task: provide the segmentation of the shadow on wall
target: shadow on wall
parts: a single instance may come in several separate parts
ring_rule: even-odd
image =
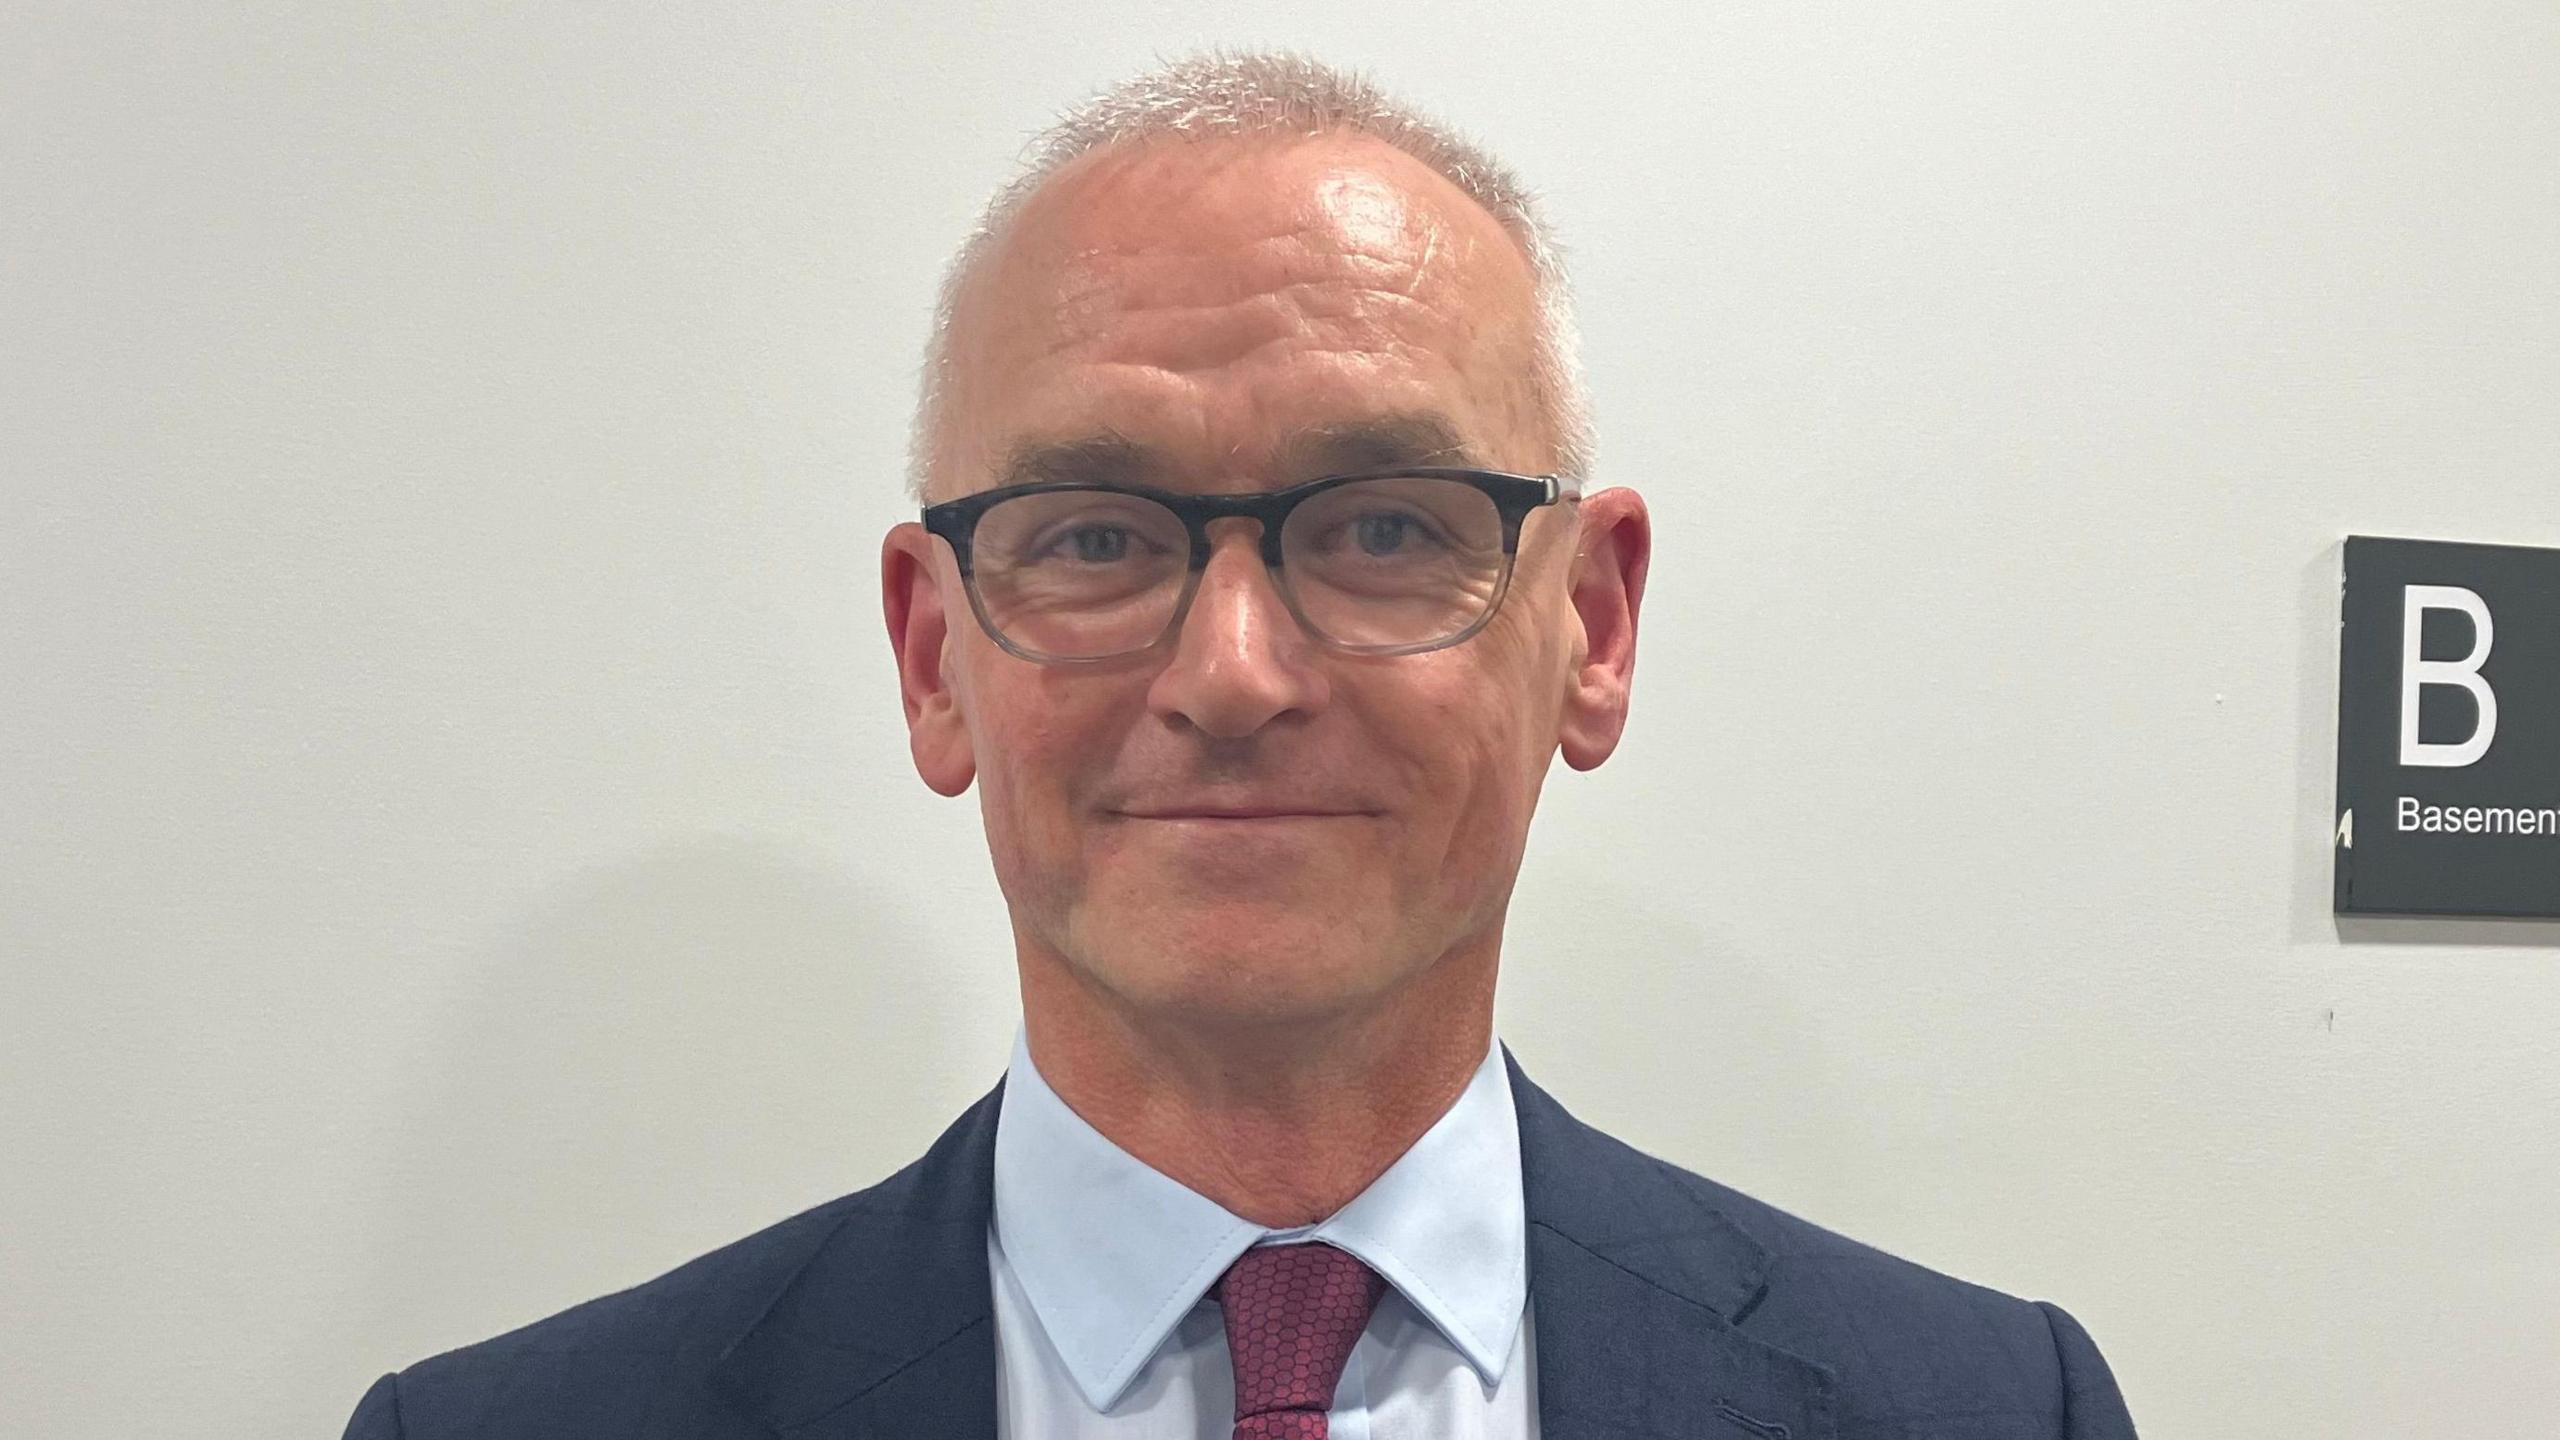
[[[2343,944],[2360,944],[2560,948],[2560,921],[2513,920],[2428,917],[2336,916],[2336,933]]]
[[[945,1122],[1000,1077],[1002,1053],[988,1054],[983,1078],[948,1096],[929,1093],[948,1070],[958,1008],[977,987],[947,983],[946,958],[916,949],[920,928],[904,900],[778,846],[709,838],[598,874],[565,890],[496,943],[453,1005],[411,1088],[398,1167],[380,1196],[382,1245],[369,1293],[350,1309],[378,1334],[427,1344],[400,1362],[502,1331],[656,1275],[699,1253],[886,1175],[919,1154]]]
[[[1698,913],[1578,856],[1534,853],[1524,869],[1505,943],[1498,1028],[1529,1075],[1578,1117],[1651,1154],[1774,1202],[1802,1194],[1840,1193],[1857,1175],[1876,1171],[1884,1144],[1867,1112],[1850,1101],[1839,1058],[1789,973],[1750,954],[1728,930],[1703,924]],[[1608,976],[1616,990],[1594,994],[1592,976]],[[1807,1157],[1822,1157],[1826,1168],[1808,1168]]]

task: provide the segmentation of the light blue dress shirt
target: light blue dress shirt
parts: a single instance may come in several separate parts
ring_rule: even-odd
[[[1329,1420],[1330,1440],[1536,1440],[1537,1426],[1517,1118],[1499,1045],[1493,1047],[1453,1106],[1370,1186],[1324,1222],[1274,1231],[1242,1218],[1139,1161],[1085,1122],[1041,1078],[1019,1033],[1000,1103],[994,1160],[994,1215],[987,1235],[999,1376],[998,1433],[1002,1440],[1230,1440],[1234,1381],[1220,1312],[1206,1291],[1241,1253],[1256,1244],[1324,1241],[1354,1254],[1391,1282],[1340,1379]]]

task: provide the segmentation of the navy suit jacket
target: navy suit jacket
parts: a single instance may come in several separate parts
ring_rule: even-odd
[[[2065,1312],[1962,1282],[1881,1253],[1642,1153],[1579,1122],[1528,1079],[1505,1050],[1519,1121],[1542,1440],[1693,1436],[1738,1440],[2123,1440],[2135,1432],[2109,1370],[2083,1329]],[[798,1215],[641,1285],[383,1377],[363,1396],[345,1435],[358,1440],[993,1440],[997,1378],[987,1251],[999,1086],[962,1115],[919,1161],[877,1185]]]

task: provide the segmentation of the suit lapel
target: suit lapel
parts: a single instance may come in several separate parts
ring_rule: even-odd
[[[1768,1250],[1674,1180],[1665,1166],[1580,1123],[1526,1077],[1505,1048],[1519,1120],[1542,1440],[1604,1440],[1639,1436],[1726,1437],[1730,1440],[1829,1440],[1834,1434],[1829,1371],[1740,1332],[1767,1285]]]
[[[712,1368],[710,1384],[778,1435],[794,1440],[904,1440],[919,1436],[994,1440],[997,1381],[986,1235],[992,1201],[994,1137],[1002,1084],[961,1116],[916,1164],[845,1202],[846,1213]]]

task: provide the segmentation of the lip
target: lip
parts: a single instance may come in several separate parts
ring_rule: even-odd
[[[1273,807],[1206,807],[1144,811],[1122,810],[1111,812],[1123,818],[1166,821],[1233,822],[1360,818],[1377,812],[1358,810],[1307,809]]]

